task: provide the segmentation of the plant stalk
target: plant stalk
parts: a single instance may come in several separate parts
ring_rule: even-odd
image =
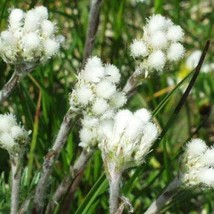
[[[92,51],[96,35],[99,23],[99,17],[102,0],[91,0],[90,12],[89,17],[88,27],[86,37],[84,52],[83,63],[84,66],[84,64],[89,56],[90,56]]]
[[[115,172],[110,172],[111,174],[111,176],[109,180],[110,192],[109,200],[109,204],[110,214],[115,214],[117,211],[119,207],[119,203],[120,189],[121,174],[120,172],[116,172],[116,170],[113,171]]]
[[[10,214],[17,214],[19,205],[19,197],[20,187],[21,175],[22,165],[21,160],[19,156],[11,155],[10,156],[11,162],[12,180],[12,184],[11,201],[11,209]]]
[[[155,214],[160,213],[161,210],[164,206],[168,202],[178,193],[179,187],[180,187],[182,183],[178,176],[167,186],[167,187],[163,193],[154,201],[146,211],[144,214]]]
[[[37,213],[41,213],[43,209],[44,203],[45,197],[46,199],[48,185],[49,179],[55,162],[58,158],[61,151],[64,146],[71,129],[73,120],[76,115],[76,113],[72,114],[71,110],[68,110],[68,111],[64,117],[57,136],[55,141],[52,147],[46,155],[44,159],[42,173],[36,188],[35,196],[34,201],[34,209]]]
[[[69,173],[69,175],[63,179],[63,180],[57,188],[54,194],[53,195],[52,199],[49,203],[47,207],[46,213],[51,213],[53,210],[56,204],[58,204],[60,200],[63,196],[67,195],[66,194],[69,190],[73,182],[73,181],[86,166],[93,153],[93,151],[89,151],[83,150],[80,155],[76,161],[74,165],[70,166]]]

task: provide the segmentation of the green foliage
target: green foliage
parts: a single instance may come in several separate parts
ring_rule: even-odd
[[[82,65],[84,45],[88,21],[89,1],[84,0],[78,1],[60,1],[56,0],[48,1],[31,0],[31,1],[4,0],[0,2],[0,23],[2,32],[7,24],[8,8],[17,7],[27,10],[35,5],[43,4],[49,8],[51,17],[55,19],[58,24],[60,32],[67,38],[60,54],[47,64],[42,65],[26,77],[9,98],[0,108],[0,113],[13,112],[24,125],[27,130],[32,130],[31,141],[25,160],[25,168],[22,177],[21,194],[21,203],[32,193],[37,182],[44,156],[54,141],[62,119],[68,108],[68,95],[71,91],[76,79],[76,75]],[[179,167],[177,159],[186,140],[192,137],[200,137],[212,146],[214,132],[213,125],[214,121],[212,112],[214,101],[214,71],[200,74],[191,91],[189,96],[184,99],[181,108],[178,112],[174,112],[177,105],[182,98],[185,90],[194,74],[185,70],[185,59],[181,63],[170,67],[168,72],[158,75],[154,75],[151,79],[144,81],[135,94],[127,103],[127,107],[131,109],[146,107],[152,112],[154,117],[159,121],[160,129],[165,131],[163,138],[159,138],[153,150],[147,160],[147,164],[125,172],[122,191],[125,196],[130,199],[136,213],[142,213],[162,191],[165,186],[170,182]],[[102,3],[100,23],[94,47],[93,54],[101,57],[103,61],[113,63],[120,68],[122,75],[121,88],[134,69],[134,62],[130,56],[128,47],[132,40],[141,36],[147,17],[154,13],[160,13],[170,18],[185,29],[185,46],[188,54],[198,49],[202,50],[207,39],[214,38],[213,24],[214,20],[213,12],[210,8],[214,7],[211,1],[207,0],[174,1],[148,0],[143,3],[133,0],[123,0],[119,1],[111,0]],[[79,187],[72,199],[72,207],[70,213],[108,213],[108,185],[103,170],[100,153],[96,152],[88,164]],[[214,192],[197,190],[190,193],[182,192],[164,209],[174,213],[200,213],[205,210],[208,214],[214,211]],[[79,123],[77,123],[69,137],[66,145],[55,166],[49,190],[52,194],[68,171],[70,164],[74,162],[82,150],[78,146],[79,139],[78,135]],[[10,173],[9,158],[6,152],[0,150],[0,213],[9,213],[10,205]],[[0,61],[0,88],[10,78],[13,68]],[[213,62],[214,58],[212,45],[206,58],[206,62]],[[61,205],[56,208],[55,213],[60,213]],[[168,85],[169,79],[174,81],[173,85]],[[172,121],[166,126],[171,117]]]

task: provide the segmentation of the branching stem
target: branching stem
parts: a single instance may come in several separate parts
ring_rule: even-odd
[[[64,146],[70,131],[74,117],[76,116],[76,112],[72,114],[71,110],[68,110],[68,111],[64,117],[63,121],[60,127],[58,134],[54,143],[52,147],[46,155],[44,159],[42,173],[36,188],[35,196],[34,201],[34,209],[39,213],[43,210],[44,202],[45,199],[47,194],[46,190],[47,190],[49,178],[51,174],[54,164],[58,157]]]

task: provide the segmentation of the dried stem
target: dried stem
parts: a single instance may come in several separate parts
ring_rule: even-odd
[[[180,181],[179,177],[176,177],[167,187],[163,193],[153,202],[144,214],[155,214],[160,213],[160,211],[164,206],[166,203],[170,201],[173,197],[174,196],[178,193],[179,188],[181,185],[181,179]]]
[[[68,111],[64,117],[61,125],[56,139],[52,147],[47,154],[44,159],[43,165],[43,169],[38,183],[36,189],[34,201],[34,209],[35,209],[37,213],[41,213],[43,209],[45,197],[46,199],[46,192],[48,185],[49,178],[51,174],[54,164],[54,163],[57,159],[64,146],[70,131],[74,117],[76,116],[76,113],[71,112],[71,110],[68,110]]]
[[[91,2],[89,18],[88,26],[86,38],[84,51],[83,64],[87,61],[86,60],[91,54],[93,47],[99,23],[99,17],[102,0],[91,0]]]
[[[88,162],[93,153],[93,151],[86,152],[88,151],[84,150],[83,150],[80,155],[76,161],[74,165],[70,166],[69,175],[63,179],[63,180],[56,190],[52,198],[52,199],[48,205],[46,212],[47,213],[51,213],[53,210],[56,204],[58,204],[61,198],[66,195],[66,194],[69,190],[73,182],[72,182],[86,166],[86,165]],[[75,190],[77,188],[76,186]]]
[[[11,162],[12,180],[12,184],[11,201],[11,209],[10,214],[17,214],[18,210],[19,202],[19,195],[20,187],[21,175],[22,165],[22,161],[19,156],[11,155],[10,156]]]

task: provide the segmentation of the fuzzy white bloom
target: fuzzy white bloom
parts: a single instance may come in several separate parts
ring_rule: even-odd
[[[207,149],[207,146],[203,140],[196,138],[198,139],[194,139],[189,142],[186,146],[186,151],[188,154],[188,156],[193,157],[202,156],[200,155],[204,154]]]
[[[92,111],[95,115],[99,115],[104,113],[108,108],[108,104],[106,100],[101,98],[97,98],[92,106]]]
[[[148,50],[146,45],[143,40],[137,40],[135,39],[130,46],[131,55],[134,57],[140,57],[140,56],[144,57],[148,55]]]
[[[107,111],[117,109],[126,103],[126,99],[124,93],[117,91],[117,84],[120,79],[120,74],[118,69],[113,65],[108,64],[103,66],[102,60],[97,57],[93,57],[88,59],[84,69],[79,73],[78,81],[75,86],[73,91],[70,96],[70,105],[72,109],[80,110],[87,113],[90,112],[96,115],[104,114]],[[118,92],[120,96],[121,94],[121,99],[116,104],[113,100],[114,96],[118,96]]]
[[[18,30],[23,26],[23,22],[25,14],[21,9],[13,9],[10,14],[9,19],[9,27],[14,33],[17,29]]]
[[[0,147],[7,150],[10,154],[15,154],[23,151],[23,147],[28,141],[29,132],[26,131],[22,126],[18,124],[14,115],[10,114],[3,114],[5,115],[0,115]]]
[[[211,187],[214,188],[214,168],[203,168],[199,171],[198,175],[198,179],[203,185],[204,183],[207,187]]]
[[[183,39],[184,34],[183,29],[179,26],[173,26],[169,28],[167,32],[167,39],[173,42],[175,42],[182,41]]]
[[[182,45],[179,43],[173,43],[169,48],[167,53],[167,57],[169,61],[177,61],[183,57],[185,51],[183,45]]]
[[[114,119],[111,130],[109,128],[105,138],[100,142],[99,146],[102,152],[102,156],[104,161],[108,165],[115,164],[117,169],[121,171],[130,167],[139,165],[144,161],[146,156],[150,150],[154,142],[158,135],[158,131],[156,126],[150,120],[146,122],[146,120],[142,120],[144,117],[146,109],[141,109],[133,114],[133,113],[128,110],[122,110],[117,113]]]
[[[181,158],[181,166],[182,164],[180,175],[181,173],[181,178],[184,185],[184,186],[189,187],[197,186],[210,187],[214,187],[214,149],[207,146],[203,140],[199,139],[192,139],[186,146],[185,152],[184,153]]]
[[[154,69],[158,71],[161,71],[164,67],[166,60],[165,56],[163,52],[159,50],[155,51],[149,55],[147,63],[148,63],[148,67]]]
[[[111,64],[107,64],[105,67],[106,79],[113,83],[118,83],[120,81],[121,75],[118,68],[115,66]]]
[[[137,65],[141,72],[163,71],[166,64],[171,61],[175,61],[176,62],[182,58],[184,53],[184,48],[179,42],[183,40],[184,33],[181,27],[173,24],[171,20],[164,17],[160,15],[152,15],[147,21],[147,23],[144,28],[144,33],[142,38],[138,40],[134,39],[130,46],[131,54],[134,58],[138,58]]]
[[[97,84],[96,91],[97,96],[105,99],[109,99],[116,91],[116,87],[115,84],[107,80],[104,80],[102,81]]]
[[[60,41],[56,35],[55,37],[55,27],[53,23],[48,19],[48,12],[47,8],[43,6],[33,8],[26,13],[19,9],[13,9],[9,16],[9,22],[8,29],[2,32],[0,38],[0,56],[6,63],[13,64],[25,64],[42,62],[43,63],[45,62],[58,52],[62,41],[60,38]]]
[[[106,128],[102,128],[107,121],[111,121],[114,116],[116,111],[120,108],[126,103],[127,99],[124,93],[116,88],[120,80],[120,76],[119,70],[116,66],[109,64],[103,64],[100,58],[95,56],[88,59],[85,66],[81,71],[78,76],[78,80],[70,96],[70,108],[82,114],[83,118],[81,122],[82,126],[80,133],[80,141],[79,145],[89,150],[94,148],[97,144],[102,138],[103,134],[102,130],[106,130]]]

